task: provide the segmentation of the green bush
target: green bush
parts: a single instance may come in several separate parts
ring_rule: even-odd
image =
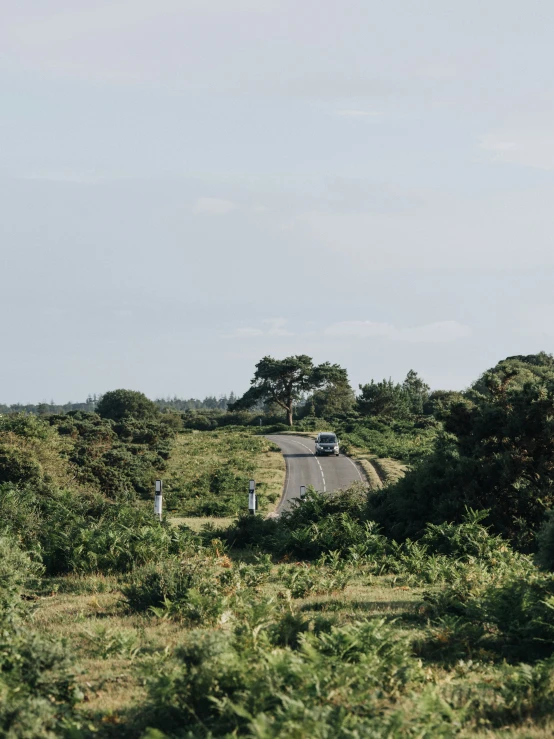
[[[0,620],[11,615],[21,604],[21,595],[25,587],[35,584],[42,574],[43,568],[39,563],[32,561],[28,553],[22,550],[18,545],[15,539],[7,535],[0,535]]]
[[[223,612],[226,604],[224,588],[218,579],[214,567],[209,565],[206,560],[196,559],[183,559],[174,557],[148,564],[135,570],[132,574],[127,585],[122,590],[129,610],[138,612],[149,611],[158,617],[168,617],[194,624],[210,625],[216,622]]]
[[[66,649],[62,643],[38,636],[25,627],[7,628],[0,622],[0,736],[10,739],[56,739],[60,737],[79,737],[82,723],[74,709],[76,703],[84,697],[76,685],[70,669],[71,663]]]
[[[494,654],[508,660],[529,662],[551,657],[554,652],[554,576],[526,573],[525,577],[506,579],[501,584],[484,581],[465,582],[461,581],[438,593],[428,593],[425,597],[427,604],[426,615],[431,617],[433,630],[428,647],[435,645],[440,651],[442,659],[448,650],[455,658],[469,656],[467,650],[463,656],[464,648],[476,654],[480,649],[490,655]]]
[[[38,461],[28,453],[4,444],[0,444],[0,483],[26,484],[37,485],[42,481],[42,469]]]
[[[547,514],[546,519],[537,534],[537,545],[538,549],[537,558],[540,565],[544,568],[550,571],[554,571],[554,511],[550,510]]]
[[[192,735],[278,737],[345,737],[375,735],[383,723],[383,696],[393,701],[401,696],[410,682],[419,679],[420,669],[405,640],[381,619],[341,626],[332,626],[299,634],[296,649],[271,646],[271,629],[260,630],[260,623],[256,618],[258,639],[246,647],[243,638],[218,632],[194,632],[177,652],[175,661],[165,665],[164,673],[155,675],[150,681],[150,702],[143,721],[159,729],[178,734],[185,725]]]
[[[159,413],[158,409],[154,402],[148,399],[142,392],[122,389],[110,391],[102,396],[96,407],[96,412],[102,417],[118,421],[130,417],[143,420],[150,419],[156,417]]]
[[[427,523],[460,522],[467,507],[490,510],[488,521],[495,532],[502,535],[522,551],[532,551],[536,544],[536,533],[543,523],[546,510],[554,507],[554,379],[551,360],[543,373],[534,374],[535,364],[518,362],[512,367],[500,367],[484,375],[462,401],[451,405],[445,420],[446,433],[439,435],[433,452],[425,458],[397,484],[372,497],[371,517],[379,521],[391,535],[397,538],[419,537]]]

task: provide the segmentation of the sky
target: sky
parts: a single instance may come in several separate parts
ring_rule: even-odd
[[[412,367],[435,389],[463,389],[503,357],[554,349],[554,4],[546,0],[387,0],[21,0],[0,2],[0,402],[75,401],[119,387],[141,390],[151,397],[196,397],[245,392],[260,357],[305,354],[346,367],[353,385],[390,377],[400,382]]]

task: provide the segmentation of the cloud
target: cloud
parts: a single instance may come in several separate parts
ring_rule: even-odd
[[[224,336],[224,338],[249,338],[261,336],[265,334],[261,329],[252,327],[241,327],[236,329],[230,334]]]
[[[28,174],[23,174],[17,178],[32,181],[39,181],[65,183],[80,184],[100,184],[109,180],[110,176],[91,172],[68,171],[34,171]]]
[[[554,170],[554,134],[550,131],[520,131],[518,132],[490,133],[481,135],[478,139],[478,145],[480,149],[489,153],[491,161],[512,164],[546,170]]]
[[[400,328],[388,323],[375,322],[367,320],[354,320],[333,323],[323,330],[327,336],[349,338],[377,338],[395,341],[413,343],[445,343],[468,337],[471,333],[470,327],[455,321],[449,321],[437,322],[409,328]]]
[[[240,327],[228,334],[223,335],[223,338],[242,339],[254,338],[258,337],[293,336],[295,334],[286,328],[287,319],[283,318],[273,318],[262,321],[264,328],[254,327]]]
[[[195,200],[192,207],[192,212],[195,214],[222,215],[226,215],[238,209],[239,206],[235,203],[226,199],[205,197],[200,197]]]
[[[334,111],[334,115],[340,117],[355,119],[375,119],[380,117],[384,114],[380,111],[376,111],[360,109],[343,109]]]
[[[271,319],[267,319],[262,322],[268,326],[266,332],[265,330],[265,335],[274,336],[290,336],[294,333],[285,328],[287,320],[283,318],[273,318]]]

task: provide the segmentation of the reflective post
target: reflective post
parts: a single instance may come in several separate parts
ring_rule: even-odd
[[[162,520],[162,480],[156,480],[155,485],[155,502],[154,513],[158,516],[160,521]]]
[[[250,479],[249,486],[249,502],[248,506],[250,515],[254,515],[257,508],[257,500],[255,490],[255,481]]]

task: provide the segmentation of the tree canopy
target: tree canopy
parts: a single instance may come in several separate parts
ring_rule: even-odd
[[[102,417],[118,421],[129,416],[138,419],[146,419],[155,417],[158,413],[157,406],[141,392],[137,391],[122,389],[106,392],[102,397],[97,405],[96,412]]]
[[[410,370],[403,383],[395,383],[390,379],[377,382],[372,380],[369,384],[359,385],[360,395],[357,400],[358,411],[364,416],[379,416],[392,419],[403,419],[413,415],[419,415],[423,413],[425,404],[428,398],[430,388],[419,376],[414,370]]]
[[[286,411],[288,424],[293,425],[293,411],[295,403],[306,393],[335,384],[348,383],[347,371],[336,364],[325,363],[318,365],[314,365],[312,358],[306,355],[294,355],[281,360],[268,356],[261,359],[256,365],[256,370],[249,389],[245,394],[234,403],[229,406],[229,410],[246,410],[261,402],[270,403],[275,403]]]
[[[375,516],[397,536],[417,536],[428,523],[461,522],[467,507],[491,511],[489,520],[495,531],[509,538],[522,548],[531,547],[535,533],[543,522],[545,511],[554,507],[554,381],[552,357],[541,354],[528,357],[509,358],[484,374],[468,393],[444,408],[445,433],[440,437],[433,453],[394,487],[375,498]]]

